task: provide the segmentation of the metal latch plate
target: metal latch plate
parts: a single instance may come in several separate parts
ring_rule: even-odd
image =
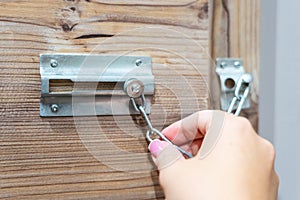
[[[63,116],[79,116],[102,115],[121,115],[140,114],[131,107],[129,96],[123,90],[123,86],[126,80],[133,78],[140,80],[144,85],[144,93],[146,101],[146,106],[145,111],[149,114],[151,110],[151,103],[154,92],[154,77],[152,73],[152,61],[151,57],[130,56],[114,56],[94,55],[72,54],[41,54],[40,59],[41,89],[40,110],[40,116],[44,117]]]
[[[245,70],[243,64],[243,60],[241,59],[229,58],[217,58],[216,61],[216,72],[219,76],[220,79],[221,93],[220,101],[221,105],[221,109],[226,111],[229,107],[233,98],[235,97],[235,93],[236,86],[240,78],[244,73],[245,75]],[[249,96],[245,101],[242,107],[244,109],[250,108],[250,105],[251,107]],[[235,104],[234,109],[238,108]]]

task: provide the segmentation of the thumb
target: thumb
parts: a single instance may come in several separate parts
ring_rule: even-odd
[[[155,139],[150,143],[148,147],[151,153],[154,158],[154,161],[160,171],[173,165],[176,165],[176,163],[180,162],[184,160],[185,160],[183,156],[173,145],[161,140]]]

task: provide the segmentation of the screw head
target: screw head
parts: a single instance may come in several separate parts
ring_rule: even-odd
[[[58,61],[54,59],[51,59],[50,62],[50,66],[54,68],[58,66]]]
[[[60,107],[56,104],[52,104],[50,108],[51,108],[51,111],[55,113],[58,112],[59,108]]]
[[[220,63],[220,67],[223,68],[225,68],[227,65],[227,63],[223,61],[223,62]]]
[[[234,67],[238,68],[238,67],[242,66],[241,65],[240,61],[235,61],[234,63]]]
[[[243,82],[248,83],[248,84],[253,82],[253,78],[251,74],[247,73],[243,75],[241,76],[243,77],[241,77],[243,81]]]
[[[131,87],[132,92],[135,96],[136,95],[140,93],[141,86],[137,84],[133,84]]]
[[[136,64],[137,67],[140,67],[143,63],[141,59],[137,59],[135,64]]]
[[[140,97],[143,93],[144,91],[144,87],[143,83],[139,80],[133,78],[131,79],[126,80],[125,84],[124,85],[124,90],[127,95],[132,98],[136,98]]]

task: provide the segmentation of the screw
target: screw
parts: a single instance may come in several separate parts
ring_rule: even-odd
[[[51,111],[55,113],[58,112],[59,108],[60,107],[56,104],[52,104],[51,107]]]
[[[143,63],[141,59],[137,59],[136,62],[136,66],[139,67],[143,64]]]
[[[132,92],[135,94],[138,94],[139,93],[141,88],[138,84],[134,84],[133,86],[132,84],[131,90],[132,88]]]
[[[51,59],[50,62],[50,66],[54,68],[58,66],[58,64],[57,60],[53,59]]]
[[[243,77],[241,77],[244,82],[249,84],[250,83],[254,82],[253,81],[253,78],[251,74],[247,73],[243,75],[241,76]]]
[[[127,80],[126,81],[124,85],[124,90],[127,95],[132,98],[137,98],[141,96],[143,94],[144,90],[144,86],[142,82],[141,81],[134,78],[131,78]]]
[[[234,67],[238,68],[239,66],[240,68],[241,63],[239,61],[235,61],[234,63]]]
[[[220,63],[220,67],[223,68],[225,68],[227,66],[226,61],[225,63],[224,61]]]

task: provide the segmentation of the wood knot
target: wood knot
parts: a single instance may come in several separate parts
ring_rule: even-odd
[[[71,32],[74,27],[75,26],[79,23],[80,19],[80,13],[81,15],[80,9],[73,3],[61,9],[59,13],[58,14],[58,20],[61,22],[59,23],[61,27],[64,32]]]
[[[72,7],[74,6],[70,7],[70,11],[71,9],[74,13],[76,11],[76,7]]]
[[[71,29],[70,27],[67,23],[63,23],[62,25],[62,29],[64,32],[68,32],[72,30]]]
[[[208,19],[208,12],[209,6],[208,2],[205,2],[200,8],[199,15],[198,13],[198,18],[202,20],[207,19]]]

